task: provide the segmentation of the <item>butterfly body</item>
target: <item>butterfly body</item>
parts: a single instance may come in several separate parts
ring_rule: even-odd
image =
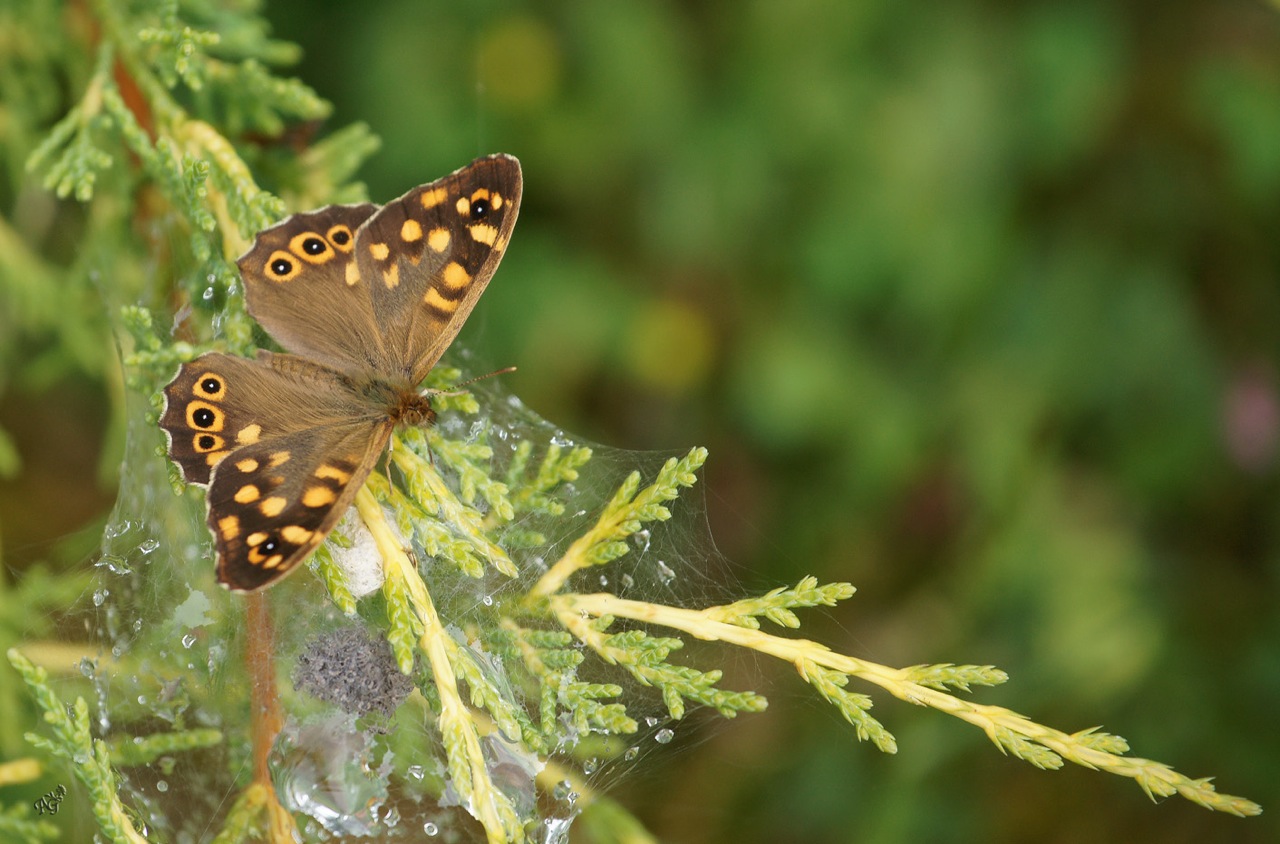
[[[239,261],[249,313],[290,353],[259,352],[253,360],[212,352],[183,365],[167,388],[160,424],[168,439],[169,453],[189,483],[207,486],[208,522],[216,542],[218,580],[235,590],[252,590],[279,580],[309,555],[344,514],[398,426],[430,425],[436,417],[429,398],[418,386],[454,338],[496,269],[514,226],[522,190],[519,163],[511,156],[490,156],[379,208],[371,204],[334,206],[294,216],[259,234],[253,247]]]

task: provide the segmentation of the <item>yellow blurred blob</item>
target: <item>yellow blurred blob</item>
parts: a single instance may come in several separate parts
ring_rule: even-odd
[[[625,360],[628,368],[637,379],[656,389],[670,393],[681,393],[702,384],[710,371],[715,343],[711,324],[702,312],[682,302],[667,300],[652,303],[634,318],[629,328],[625,350]]]
[[[503,21],[482,35],[477,50],[480,79],[486,92],[497,105],[519,111],[535,109],[546,105],[558,89],[562,73],[562,55],[553,31],[541,22],[530,18],[514,18]]]

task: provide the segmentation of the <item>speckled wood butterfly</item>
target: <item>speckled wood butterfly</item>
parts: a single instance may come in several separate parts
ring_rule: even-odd
[[[381,208],[371,204],[334,206],[295,215],[259,234],[251,250],[239,260],[248,311],[290,355],[260,350],[254,360],[211,352],[183,365],[165,391],[165,408],[159,423],[169,439],[169,453],[189,483],[207,486],[208,523],[216,540],[218,580],[234,590],[254,590],[279,580],[310,555],[342,516],[384,451],[396,425],[428,425],[436,418],[428,395],[418,387],[455,337],[495,272],[515,224],[522,190],[520,163],[509,155],[484,157],[448,176],[413,190]]]

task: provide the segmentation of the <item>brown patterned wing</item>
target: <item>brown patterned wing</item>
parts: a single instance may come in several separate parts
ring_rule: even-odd
[[[359,423],[311,428],[276,437],[237,450],[215,470],[208,494],[208,524],[214,535],[217,551],[218,581],[236,591],[253,591],[283,578],[309,556],[343,516],[385,448],[393,428],[392,422],[365,420]]]
[[[251,249],[237,261],[245,286],[247,310],[284,349],[344,372],[365,374],[384,371],[391,361],[383,341],[367,286],[361,283],[354,258],[357,230],[379,210],[373,204],[328,207],[295,215],[260,233]]]
[[[356,234],[355,255],[361,284],[367,285],[391,368],[383,372],[385,377],[404,378],[413,386],[420,382],[456,336],[499,264],[515,223],[521,198],[522,180],[519,162],[512,156],[496,155],[482,158],[444,178],[415,189],[380,209]]]
[[[242,447],[300,430],[351,422],[377,413],[363,404],[342,374],[295,356],[260,352],[257,359],[248,359],[211,352],[185,364],[164,391],[166,405],[158,423],[167,436],[169,455],[179,466],[187,483],[207,485],[215,467]]]

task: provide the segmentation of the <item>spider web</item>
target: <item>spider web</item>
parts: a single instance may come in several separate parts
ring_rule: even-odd
[[[336,841],[373,835],[382,840],[483,841],[484,833],[453,785],[436,721],[439,701],[419,650],[408,695],[385,692],[386,682],[386,602],[377,590],[360,599],[355,617],[344,616],[314,572],[298,573],[267,592],[274,628],[273,642],[249,641],[243,599],[216,585],[202,494],[190,489],[174,495],[174,478],[148,397],[130,395],[126,453],[116,508],[104,533],[92,603],[80,616],[101,650],[80,667],[93,686],[95,734],[121,747],[159,734],[218,729],[222,740],[118,767],[121,794],[139,829],[166,841],[205,841],[217,833],[252,774],[247,649],[273,649],[284,724],[270,758],[273,786],[307,841]],[[597,516],[629,473],[638,469],[647,484],[668,455],[631,452],[589,444],[541,419],[493,379],[472,386],[479,413],[442,412],[437,430],[451,441],[490,447],[491,476],[502,477],[524,440],[533,443],[535,457],[553,444],[565,451],[587,445],[593,454],[576,479],[553,489],[563,514],[524,513],[505,526],[503,535],[541,534],[542,542],[507,548],[518,574],[509,578],[488,567],[478,579],[430,559],[419,542],[408,542],[452,640],[469,650],[491,684],[504,690],[536,721],[540,701],[526,674],[486,646],[475,630],[516,602]],[[562,714],[551,752],[542,755],[492,729],[481,735],[489,776],[524,820],[527,841],[562,842],[585,803],[583,783],[595,793],[612,787],[689,723],[673,721],[659,693],[588,653],[576,678],[623,687],[619,697],[638,729],[627,736],[574,728]],[[673,519],[647,524],[630,538],[628,553],[608,564],[578,572],[566,588],[684,607],[708,606],[726,597],[719,557],[707,530],[701,494],[696,490],[669,504]],[[359,550],[361,529],[353,510],[338,532]],[[365,709],[323,694],[326,683],[351,697],[373,696]],[[454,350],[448,358],[466,379],[474,367],[467,351]],[[440,475],[456,495],[462,483],[458,473],[436,460]]]

